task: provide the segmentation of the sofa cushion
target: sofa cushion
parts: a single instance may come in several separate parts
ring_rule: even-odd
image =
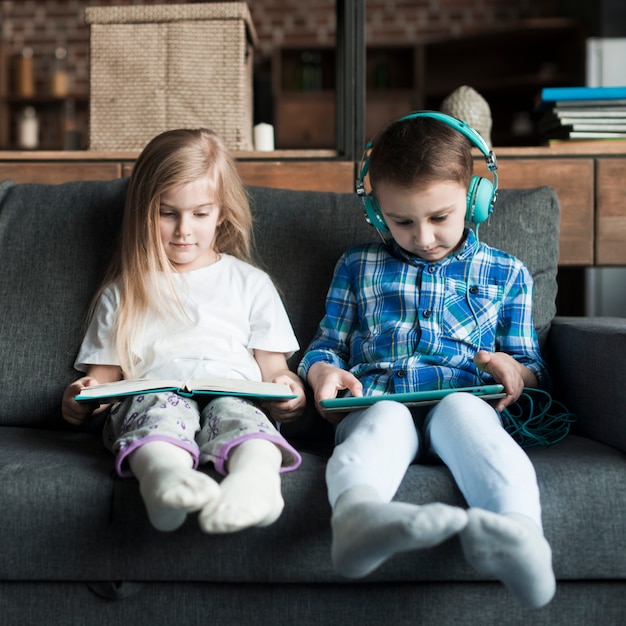
[[[492,246],[498,247],[512,254],[524,262],[533,276],[534,284],[533,317],[541,346],[545,347],[551,323],[556,313],[557,275],[559,254],[560,206],[556,193],[551,187],[541,187],[522,190],[501,190],[491,219],[479,227],[479,238]]]
[[[337,582],[344,580],[333,571],[330,556],[330,511],[324,481],[326,458],[304,453],[302,467],[281,477],[286,510],[275,524],[230,535],[204,536],[193,514],[176,533],[161,533],[150,526],[135,478],[121,479],[114,475],[112,455],[104,449],[98,435],[89,433],[48,431],[42,429],[3,427],[0,443],[0,507],[4,526],[0,535],[0,580],[160,581],[301,583],[312,582]],[[623,484],[626,473],[626,457],[614,448],[572,435],[554,447],[529,449],[541,487],[545,531],[553,549],[556,575],[562,579],[618,579],[626,577],[626,563],[618,546],[623,545],[623,524],[618,523],[626,506],[626,490],[615,488]],[[391,582],[487,580],[466,565],[456,538],[436,548],[394,557],[366,579]],[[411,465],[395,499],[421,504],[436,501],[464,506],[464,500],[445,465]],[[215,478],[213,469],[205,468]]]
[[[281,288],[297,335],[305,349],[324,313],[324,300],[336,261],[349,246],[378,239],[376,230],[365,222],[363,208],[356,194],[281,190],[279,197],[273,189],[252,187],[251,193],[256,225],[255,230],[259,258]],[[479,228],[479,238],[516,256],[527,265],[535,281],[534,304],[534,322],[543,345],[556,310],[558,247],[560,209],[556,193],[549,186],[525,190],[500,190],[493,218]]]
[[[1,257],[0,290],[2,294],[0,336],[0,375],[3,397],[0,407],[0,424],[11,425],[55,427],[61,426],[60,401],[65,386],[78,375],[72,367],[84,330],[85,318],[91,298],[99,282],[120,222],[127,181],[119,179],[105,182],[77,182],[55,185],[1,183],[0,188],[0,253]]]

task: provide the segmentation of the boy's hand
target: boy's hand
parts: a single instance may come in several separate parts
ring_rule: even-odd
[[[82,402],[78,402],[73,398],[77,395],[85,388],[97,385],[99,381],[93,377],[85,376],[75,381],[68,386],[64,392],[62,400],[62,414],[64,419],[68,422],[74,425],[82,425],[93,413],[99,407],[99,403]]]
[[[477,368],[491,375],[496,382],[503,385],[506,395],[497,402],[495,406],[496,410],[501,411],[519,398],[525,387],[537,387],[537,380],[533,373],[525,366],[519,363],[508,354],[501,352],[489,352],[485,350],[479,350],[473,359]]]
[[[347,389],[356,397],[362,396],[362,384],[353,374],[347,371],[333,366],[327,363],[319,362],[312,365],[309,370],[307,379],[314,392],[314,397],[316,409],[324,418],[333,423],[337,423],[343,418],[344,414],[326,413],[319,404],[319,400],[331,399],[337,397],[338,392]]]
[[[283,401],[269,402],[264,404],[271,417],[277,421],[284,423],[293,421],[301,415],[306,405],[306,397],[304,387],[301,380],[294,374],[290,372],[275,377],[271,382],[277,383],[289,386],[292,392],[298,397]]]

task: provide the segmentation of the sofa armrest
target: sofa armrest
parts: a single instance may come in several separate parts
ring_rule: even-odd
[[[614,447],[626,452],[626,318],[574,317],[555,317],[549,333],[547,356],[551,366],[555,384],[554,395],[566,405],[577,417],[576,431],[582,435]]]

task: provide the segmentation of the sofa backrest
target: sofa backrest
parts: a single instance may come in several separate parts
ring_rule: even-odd
[[[51,185],[0,183],[0,383],[1,387],[0,420],[1,425],[39,426],[48,428],[67,427],[60,417],[60,401],[65,386],[78,376],[72,365],[83,335],[85,318],[92,296],[100,282],[120,225],[127,183],[125,179],[106,181],[88,181]],[[375,230],[365,223],[359,200],[352,194],[280,190],[250,186],[251,204],[255,220],[255,242],[260,265],[272,276],[282,294],[302,348],[307,346],[323,313],[325,296],[334,266],[341,253],[352,244],[378,239]],[[502,190],[491,223],[480,226],[480,239],[509,251],[526,262],[536,279],[535,322],[543,340],[555,311],[559,210],[555,193],[546,187],[532,190]],[[291,363],[295,367],[301,355],[296,355]]]
[[[16,184],[8,182],[0,184],[0,292],[2,296],[0,334],[0,378],[2,389],[0,405],[0,425],[61,427],[60,402],[64,387],[78,376],[72,366],[83,335],[85,319],[91,298],[100,280],[122,216],[126,182],[120,179],[115,181],[70,183],[58,185]]]
[[[276,190],[253,186],[251,190],[256,227],[257,250],[265,268],[282,289],[287,307],[303,350],[308,344],[324,312],[324,299],[336,261],[347,247],[359,243],[379,240],[375,229],[366,223],[362,206],[356,194],[344,194],[282,190],[277,197]],[[480,240],[515,255],[527,265],[535,280],[534,299],[534,323],[543,345],[556,310],[558,247],[560,209],[556,193],[549,186],[525,190],[501,190],[491,220],[478,228]]]

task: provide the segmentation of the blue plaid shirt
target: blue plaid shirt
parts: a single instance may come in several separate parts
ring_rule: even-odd
[[[352,372],[363,383],[364,395],[372,395],[475,385],[493,381],[489,375],[478,371],[472,360],[478,349],[506,352],[533,372],[542,388],[548,385],[549,376],[540,352],[532,318],[532,277],[522,262],[508,254],[478,242],[474,232],[468,229],[464,243],[457,252],[436,263],[429,263],[417,257],[410,256],[395,244],[366,244],[349,249],[338,261],[326,301],[326,313],[299,366],[299,374],[305,379],[311,364],[322,361]]]

